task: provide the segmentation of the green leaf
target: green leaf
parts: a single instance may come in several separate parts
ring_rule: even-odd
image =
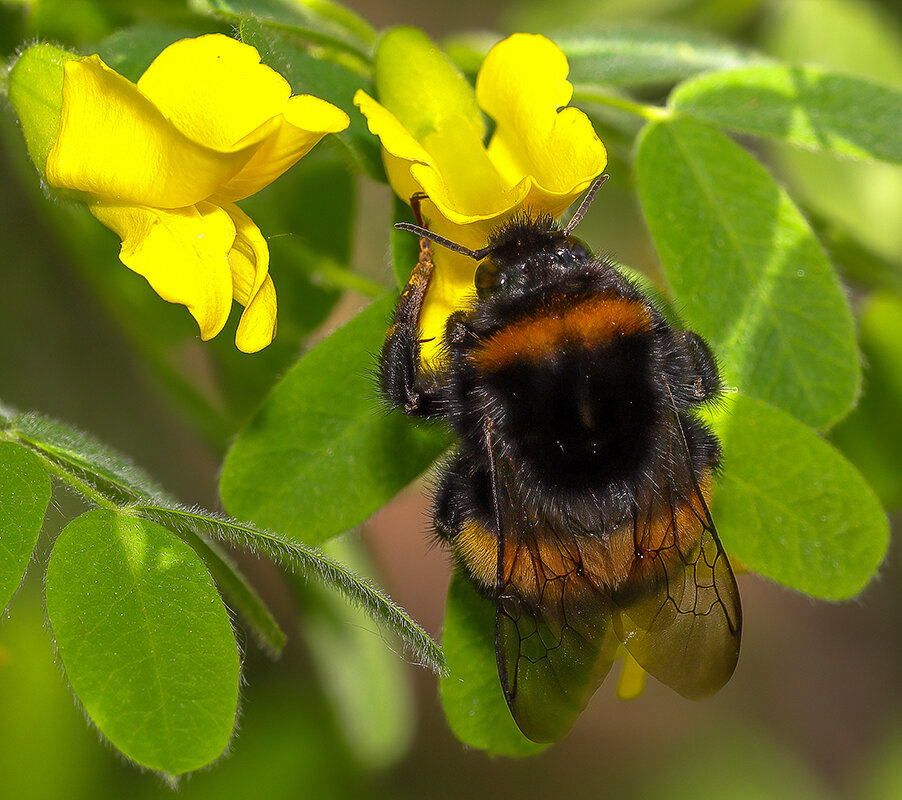
[[[723,445],[723,470],[715,490],[712,513],[726,551],[757,573],[815,597],[833,600],[847,599],[858,594],[875,574],[887,551],[889,524],[876,496],[857,470],[831,445],[789,415],[749,396],[733,395],[730,410],[714,423]]]
[[[369,54],[374,36],[373,32],[360,25],[360,19],[349,12],[344,15],[334,13],[335,4],[318,3],[302,0],[193,0],[193,6],[236,24],[243,25],[245,21],[252,21],[257,24],[285,30],[301,37],[309,42],[335,48],[366,58]],[[322,6],[327,13],[319,13],[316,6]],[[348,21],[353,18],[355,22],[348,26]]]
[[[504,696],[499,677],[494,645],[495,607],[491,601],[478,594],[473,585],[461,571],[456,570],[449,588],[442,642],[449,672],[440,679],[439,689],[442,705],[450,727],[459,740],[466,744],[498,755],[527,756],[543,751],[549,745],[532,742],[522,734],[513,719]]]
[[[263,62],[282,74],[291,86],[294,94],[309,93],[333,103],[348,114],[351,123],[347,129],[335,135],[344,147],[356,167],[364,171],[375,180],[385,181],[378,140],[369,133],[365,120],[353,103],[353,98],[358,88],[374,95],[372,83],[368,78],[342,64],[314,57],[293,41],[268,29],[254,18],[241,22],[240,33],[242,41],[254,46],[260,54]]]
[[[38,457],[24,448],[12,442],[0,441],[0,612],[4,609],[21,582],[36,544],[51,495],[50,478]]]
[[[259,645],[271,655],[275,657],[280,654],[288,638],[263,601],[231,559],[220,546],[210,543],[193,530],[182,527],[175,531],[195,552],[203,561],[219,589],[226,597],[249,625]]]
[[[862,377],[850,306],[835,273],[806,221],[788,196],[754,158],[720,132],[686,119],[652,123],[641,134],[636,159],[637,184],[644,212],[676,303],[689,326],[710,341],[721,362],[726,383],[781,408],[813,427],[826,428],[841,418],[856,401]]]
[[[239,656],[227,613],[204,565],[193,550],[157,524],[99,508],[76,519],[65,528],[55,544],[47,571],[46,604],[56,643],[71,686],[93,722],[121,752],[143,766],[173,775],[195,770],[213,761],[224,751],[232,734],[238,701]]]
[[[220,486],[222,500],[232,516],[257,522],[265,528],[281,531],[294,540],[315,544],[354,527],[371,515],[426,469],[448,445],[448,436],[416,426],[399,413],[388,414],[378,405],[373,354],[379,351],[389,322],[394,297],[381,298],[303,357],[275,388],[254,419],[237,437],[225,460]]]
[[[585,32],[552,34],[552,38],[565,54],[570,65],[569,80],[575,84],[640,86],[670,84],[704,71],[725,69],[763,60],[762,56],[697,31],[681,30],[670,27],[634,24],[617,26]]]
[[[144,505],[135,505],[130,511],[169,529],[190,543],[192,537],[200,533],[264,555],[288,569],[307,578],[315,578],[344,595],[347,600],[360,607],[376,621],[398,636],[411,651],[418,662],[436,671],[444,670],[444,658],[439,648],[431,638],[405,611],[382,592],[340,563],[325,556],[314,548],[292,540],[282,534],[267,531],[253,525],[190,509]]]
[[[902,426],[895,424],[902,406],[902,297],[883,291],[868,299],[860,314],[860,332],[866,371],[867,390],[855,410],[831,431],[831,438],[863,474],[887,507],[891,509],[902,507]]]
[[[902,90],[820,67],[773,65],[748,67],[696,76],[678,86],[670,97],[670,104],[677,112],[741,133],[778,138],[798,147],[863,161],[881,160],[902,164],[902,140],[897,133],[902,127]]]
[[[298,607],[303,609],[298,630],[306,642],[321,685],[333,707],[337,721],[357,759],[370,769],[383,769],[398,761],[408,751],[413,735],[414,711],[412,691],[406,672],[408,667],[399,660],[392,647],[393,642],[384,640],[362,609],[353,607],[333,588],[321,584],[295,580],[295,592]],[[362,574],[370,574],[374,572],[360,543],[347,537],[327,543],[326,553]]]
[[[767,14],[760,41],[778,57],[798,63],[812,62],[884,84],[902,86],[902,29],[889,10],[879,4],[852,0],[794,0],[781,5],[779,13]],[[782,142],[774,142],[768,157],[796,200],[839,225],[854,237],[885,258],[898,259],[902,249],[902,165],[879,162],[841,161],[829,153],[805,151]],[[823,240],[837,265],[845,266],[830,241]]]

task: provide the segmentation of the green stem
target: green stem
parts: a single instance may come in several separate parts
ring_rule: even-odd
[[[321,581],[342,593],[348,599],[368,612],[374,619],[395,632],[411,649],[421,663],[438,673],[444,673],[446,666],[441,649],[409,614],[386,595],[341,563],[330,558],[314,548],[292,539],[233,520],[219,519],[190,509],[166,507],[148,503],[141,503],[126,510],[176,532],[184,525],[190,530],[202,530],[207,536],[262,553],[283,566],[306,577],[317,575]]]
[[[26,447],[39,458],[49,473],[94,505],[118,513],[141,517],[155,521],[145,510],[164,510],[165,506],[147,505],[149,497],[115,479],[112,475],[91,470],[91,465],[69,452],[12,427],[0,430],[0,440],[13,441]],[[207,541],[194,529],[188,526],[164,525],[189,545],[204,562],[220,589],[227,595],[249,624],[262,646],[274,656],[280,653],[285,643],[286,637],[264,602],[235,565],[217,546]],[[78,476],[78,472],[86,472],[121,495],[118,499]],[[207,530],[214,530],[209,519],[202,514],[193,514],[194,518],[207,519]]]
[[[579,102],[588,102],[605,105],[640,117],[647,120],[652,121],[671,118],[674,114],[672,109],[640,102],[624,96],[605,92],[594,86],[576,84],[574,88],[573,99]]]
[[[258,18],[256,21],[263,26],[273,30],[286,32],[301,37],[314,44],[325,46],[355,55],[367,64],[371,63],[372,55],[364,49],[357,47],[350,43],[324,33],[297,25],[279,22],[278,21]],[[231,23],[237,28],[248,18],[240,14],[223,10],[218,8],[215,13],[217,17]]]
[[[305,577],[315,576],[367,611],[374,619],[396,633],[422,663],[440,673],[446,668],[440,648],[409,614],[378,589],[339,562],[327,557],[316,549],[278,534],[259,529],[251,525],[201,511],[168,504],[168,500],[122,484],[116,477],[96,468],[73,453],[9,425],[2,428],[4,420],[0,416],[0,440],[14,441],[34,452],[53,476],[76,491],[89,502],[117,513],[132,515],[160,525],[175,534],[192,547],[204,561],[265,646],[277,654],[284,643],[284,634],[261,599],[231,562],[204,538],[216,539],[263,554]],[[89,481],[92,475],[101,485],[95,486]],[[88,480],[79,477],[79,471],[88,474]]]
[[[120,505],[109,499],[102,493],[85,481],[79,478],[72,472],[66,469],[55,459],[47,455],[42,448],[33,446],[28,448],[42,461],[49,472],[60,481],[66,484],[91,502],[100,507],[114,511],[122,511]],[[27,442],[23,437],[19,437],[21,441]]]
[[[124,506],[98,488],[77,477],[79,471],[93,475],[127,499],[125,506],[141,501],[152,495],[148,493],[141,494],[113,474],[105,472],[101,473],[92,469],[92,465],[71,451],[36,438],[23,431],[12,427],[7,430],[7,438],[25,446],[45,461],[54,465],[62,473],[54,472],[57,477],[68,483],[78,491],[82,491],[81,485],[88,486],[98,497],[103,498],[104,502],[100,502],[88,492],[83,493],[92,501],[108,509],[121,510]],[[64,478],[64,474],[70,476],[79,486]]]

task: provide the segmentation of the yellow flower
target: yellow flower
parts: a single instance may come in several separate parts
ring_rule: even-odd
[[[497,44],[488,54],[477,77],[475,94],[429,40],[413,29],[398,28],[383,36],[376,57],[376,85],[382,105],[359,90],[354,101],[368,120],[369,130],[381,139],[385,169],[394,191],[407,202],[415,192],[424,192],[429,199],[422,208],[429,229],[474,250],[484,247],[493,230],[520,211],[559,217],[603,170],[607,162],[605,149],[584,113],[567,105],[573,93],[566,56],[548,39],[538,35],[516,34]],[[447,315],[473,297],[473,260],[434,245],[435,270],[420,323],[426,361],[435,358]],[[484,145],[485,123],[479,108],[492,117],[496,125],[488,146]]]
[[[60,126],[45,166],[50,185],[81,192],[93,215],[121,237],[121,262],[145,277],[162,299],[185,305],[197,321],[204,341],[218,334],[226,323],[233,298],[245,307],[236,333],[236,346],[246,352],[255,352],[271,343],[276,326],[276,293],[268,272],[269,250],[260,230],[234,203],[264,188],[306,154],[324,135],[345,129],[348,115],[323,100],[307,95],[291,97],[290,85],[279,74],[261,63],[256,49],[219,34],[179,41],[162,51],[135,85],[109,68],[96,56],[65,61]]]

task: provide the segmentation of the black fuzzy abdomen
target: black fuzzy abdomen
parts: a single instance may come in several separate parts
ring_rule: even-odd
[[[615,337],[602,344],[565,345],[537,356],[512,360],[485,376],[485,385],[497,410],[498,434],[534,476],[550,484],[575,489],[600,488],[614,480],[631,480],[639,473],[649,457],[656,427],[659,396],[653,381],[651,333],[640,333]]]

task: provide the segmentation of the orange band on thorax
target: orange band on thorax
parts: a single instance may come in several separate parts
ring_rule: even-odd
[[[538,360],[566,346],[587,348],[602,346],[616,337],[649,331],[653,325],[649,308],[642,302],[609,293],[583,300],[563,301],[567,299],[558,296],[521,319],[497,331],[483,343],[472,356],[477,366],[484,369],[493,370],[517,360]]]

